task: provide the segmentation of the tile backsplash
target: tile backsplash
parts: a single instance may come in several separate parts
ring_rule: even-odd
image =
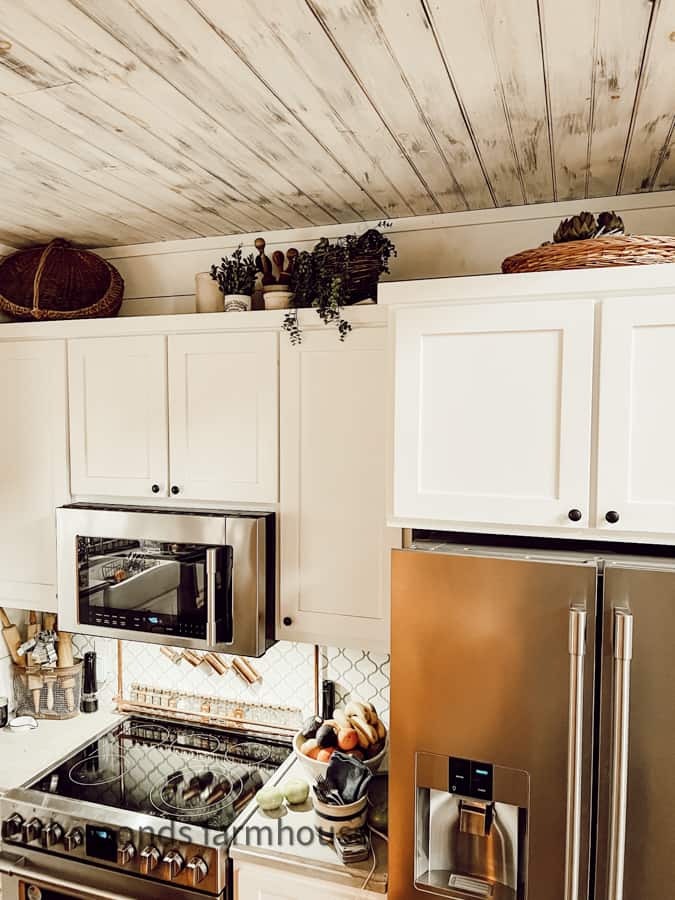
[[[127,641],[123,645],[123,679],[125,698],[129,698],[131,684],[135,682],[176,691],[187,692],[241,702],[298,708],[304,717],[314,712],[314,645],[285,642],[276,643],[261,659],[250,660],[262,676],[262,681],[250,686],[240,678],[231,667],[221,677],[205,663],[193,668],[184,660],[176,664],[161,653],[159,645]],[[319,654],[320,680],[330,679],[336,683],[336,705],[343,705],[352,697],[367,700],[373,703],[384,720],[388,723],[390,701],[389,697],[390,655],[334,647],[322,646]],[[76,634],[74,641],[75,654],[81,657],[87,650],[96,650],[98,659],[99,695],[101,706],[110,706],[117,692],[117,641]],[[3,643],[0,647],[0,694],[9,696],[12,708],[11,659]],[[25,613],[7,610],[10,619],[22,627],[25,621]]]

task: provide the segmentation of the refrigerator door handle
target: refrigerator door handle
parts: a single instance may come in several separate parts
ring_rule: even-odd
[[[623,900],[628,779],[629,725],[632,650],[633,642],[633,616],[627,609],[615,608],[614,613],[614,694],[611,781],[611,803],[609,861],[609,886],[607,900]]]
[[[569,609],[569,653],[570,657],[568,765],[565,876],[564,900],[578,900],[579,894],[581,841],[582,794],[583,721],[584,705],[584,664],[585,660],[587,613],[585,607],[574,606]]]

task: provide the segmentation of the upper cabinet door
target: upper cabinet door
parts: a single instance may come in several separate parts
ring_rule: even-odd
[[[607,300],[602,304],[599,421],[597,527],[610,531],[632,531],[675,534],[675,423],[670,407],[675,381],[675,296]]]
[[[276,333],[219,333],[169,336],[169,384],[171,467],[171,490],[190,500],[261,503],[277,501],[278,493],[278,337]]]
[[[32,341],[15,343],[0,343],[0,382],[4,387],[1,406],[0,453],[0,606],[55,610],[56,557],[55,508],[69,501],[66,420],[67,416],[65,343],[61,341]]]
[[[79,339],[69,342],[69,368],[71,488],[73,494],[124,497],[166,496],[168,487],[167,401],[166,380],[166,337],[151,336]]]
[[[590,449],[593,373],[594,302],[582,300],[502,303],[394,310],[395,374],[393,516],[400,521],[583,527],[588,525]]]
[[[282,343],[280,540],[281,544],[281,594],[278,638],[361,648],[384,649],[389,646],[389,568],[390,548],[401,545],[401,530],[386,527],[386,328],[356,328],[342,344],[333,329],[306,331],[298,348]]]

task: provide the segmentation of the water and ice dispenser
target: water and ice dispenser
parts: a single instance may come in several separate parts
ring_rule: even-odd
[[[459,900],[474,900],[480,896],[495,900],[526,900],[527,891],[529,775],[525,772],[470,759],[426,753],[416,753],[415,888],[428,893]]]

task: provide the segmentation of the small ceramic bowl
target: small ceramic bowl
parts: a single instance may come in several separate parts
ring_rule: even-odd
[[[322,838],[332,839],[333,835],[345,829],[354,829],[362,827],[366,822],[368,814],[368,799],[367,795],[352,804],[340,805],[327,804],[319,800],[313,789],[311,793],[314,812],[314,822],[316,830]]]
[[[328,767],[328,763],[313,759],[304,755],[300,752],[300,748],[306,739],[298,732],[295,736],[293,741],[294,753],[307,773],[315,779],[322,776],[325,778]],[[364,760],[364,764],[371,772],[375,773],[380,767],[386,755],[388,738],[381,752],[369,759]]]

